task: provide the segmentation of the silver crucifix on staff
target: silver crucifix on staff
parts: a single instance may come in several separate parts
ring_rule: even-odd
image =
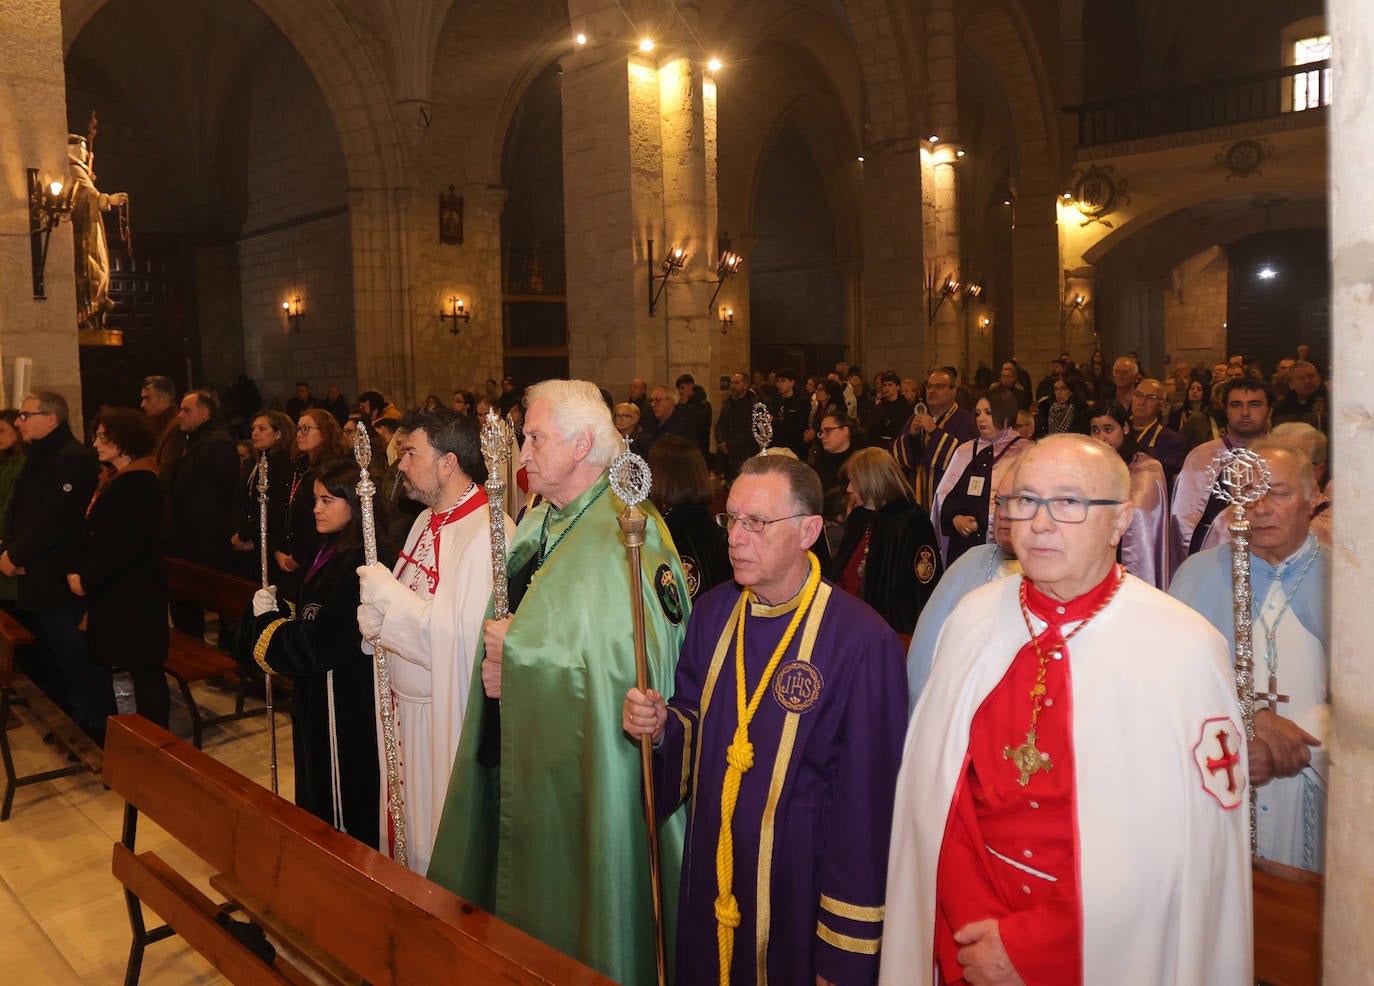
[[[752,411],[752,431],[754,439],[760,450],[759,455],[766,455],[773,437],[773,431],[772,416],[766,404],[759,402],[754,405]]]
[[[367,641],[373,646],[378,697],[378,707],[381,719],[388,814],[391,831],[392,858],[403,866],[408,865],[405,812],[400,772],[399,749],[389,656],[377,636]],[[369,471],[371,460],[371,443],[366,425],[359,420],[354,439],[354,457],[359,467],[360,477],[356,490],[360,501],[364,542],[364,560],[366,565],[376,565],[378,557],[373,502],[376,488]]]
[[[261,584],[264,589],[269,588],[270,582],[268,559],[268,455],[264,451],[258,460],[256,485],[259,507],[259,547]],[[269,721],[269,762],[271,791],[278,794],[278,762],[273,691],[273,676],[269,671],[265,676],[265,700],[267,716]]]
[[[1230,504],[1231,516],[1228,528],[1232,538],[1232,566],[1234,630],[1234,662],[1237,693],[1245,735],[1248,741],[1254,740],[1254,710],[1255,700],[1253,648],[1252,597],[1250,575],[1250,524],[1246,517],[1246,509],[1260,500],[1270,489],[1271,476],[1267,463],[1261,455],[1247,448],[1223,448],[1209,464],[1209,475],[1213,477],[1210,492]],[[1251,851],[1255,851],[1256,829],[1256,808],[1255,793],[1252,786],[1250,801],[1250,825]],[[1275,695],[1275,682],[1270,681],[1269,695]]]
[[[509,616],[507,565],[508,548],[504,518],[505,468],[510,458],[514,434],[512,426],[493,409],[489,409],[481,429],[481,448],[488,472],[485,488],[488,497],[491,561],[493,580],[493,619],[502,620]]]
[[[611,489],[627,506],[617,519],[624,536],[630,570],[630,591],[633,619],[636,678],[636,686],[642,693],[649,690],[644,606],[642,590],[641,549],[644,544],[648,519],[638,506],[647,497],[651,487],[651,473],[644,459],[628,450],[628,440],[626,450],[611,463],[609,474]],[[666,981],[666,958],[656,809],[653,782],[653,749],[651,736],[640,735],[640,746],[651,891],[654,912],[658,982],[662,986]]]

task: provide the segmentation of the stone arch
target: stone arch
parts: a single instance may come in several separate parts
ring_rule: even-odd
[[[903,8],[883,0],[842,0],[863,74],[864,144],[884,144],[910,137],[917,122],[910,99],[914,93],[910,46],[912,33],[904,18],[911,16],[910,10],[900,9],[903,22],[894,17],[894,7]]]
[[[388,99],[384,73],[358,24],[343,15],[334,0],[244,0],[259,8],[287,38],[312,73],[331,110],[345,155],[350,185],[355,188],[392,188],[402,183],[403,147],[400,124]],[[72,0],[62,5],[64,55],[88,22],[110,0]]]

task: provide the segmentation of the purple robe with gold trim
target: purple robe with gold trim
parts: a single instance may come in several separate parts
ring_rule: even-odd
[[[898,638],[870,607],[823,581],[748,726],[755,764],[743,775],[733,822],[733,890],[743,920],[735,932],[731,983],[811,984],[817,974],[845,986],[876,982],[882,928],[886,862],[894,790],[906,722],[904,659]],[[677,945],[677,986],[719,983],[719,958],[715,902],[718,892],[716,861],[726,757],[737,724],[735,650],[740,588],[729,582],[704,595],[693,610],[677,671],[667,728],[655,759],[659,813],[665,816],[686,800],[690,822],[683,862]],[[797,598],[778,607],[752,603],[745,634],[746,685],[752,692],[797,607]]]

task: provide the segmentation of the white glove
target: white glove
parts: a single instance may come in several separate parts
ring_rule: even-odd
[[[270,613],[278,612],[277,591],[276,585],[256,590],[253,599],[253,615],[257,617]]]
[[[410,592],[398,582],[390,570],[380,565],[364,565],[357,569],[360,585],[360,599],[363,604],[375,607],[379,615],[384,615],[396,599],[403,597]]]
[[[383,614],[375,607],[367,603],[363,603],[358,607],[357,614],[359,628],[364,641],[376,638],[380,635],[384,619]]]

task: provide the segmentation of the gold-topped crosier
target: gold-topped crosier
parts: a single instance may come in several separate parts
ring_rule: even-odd
[[[259,507],[259,550],[261,585],[264,589],[269,588],[270,582],[268,555],[268,494],[269,488],[268,465],[268,454],[262,451],[257,464],[256,488]],[[270,786],[274,794],[278,793],[278,756],[273,691],[273,674],[265,671],[265,704],[269,725],[269,760]]]
[[[1228,526],[1231,535],[1232,561],[1235,678],[1243,729],[1247,740],[1254,740],[1254,686],[1252,596],[1250,574],[1250,526],[1245,511],[1269,492],[1271,475],[1267,462],[1260,454],[1247,448],[1223,447],[1209,464],[1210,492],[1230,504],[1231,516]],[[1250,792],[1250,837],[1252,854],[1256,847],[1257,829],[1255,789],[1252,785]],[[1275,693],[1274,682],[1269,693]]]
[[[399,752],[389,656],[380,643],[380,634],[367,640],[373,648],[384,753],[387,802],[391,833],[392,858],[403,866],[408,864],[405,812],[400,772]],[[359,420],[354,439],[353,455],[359,467],[360,477],[356,489],[361,508],[365,565],[377,565],[377,544],[373,503],[376,488],[369,471],[372,456],[370,438],[366,425]]]

